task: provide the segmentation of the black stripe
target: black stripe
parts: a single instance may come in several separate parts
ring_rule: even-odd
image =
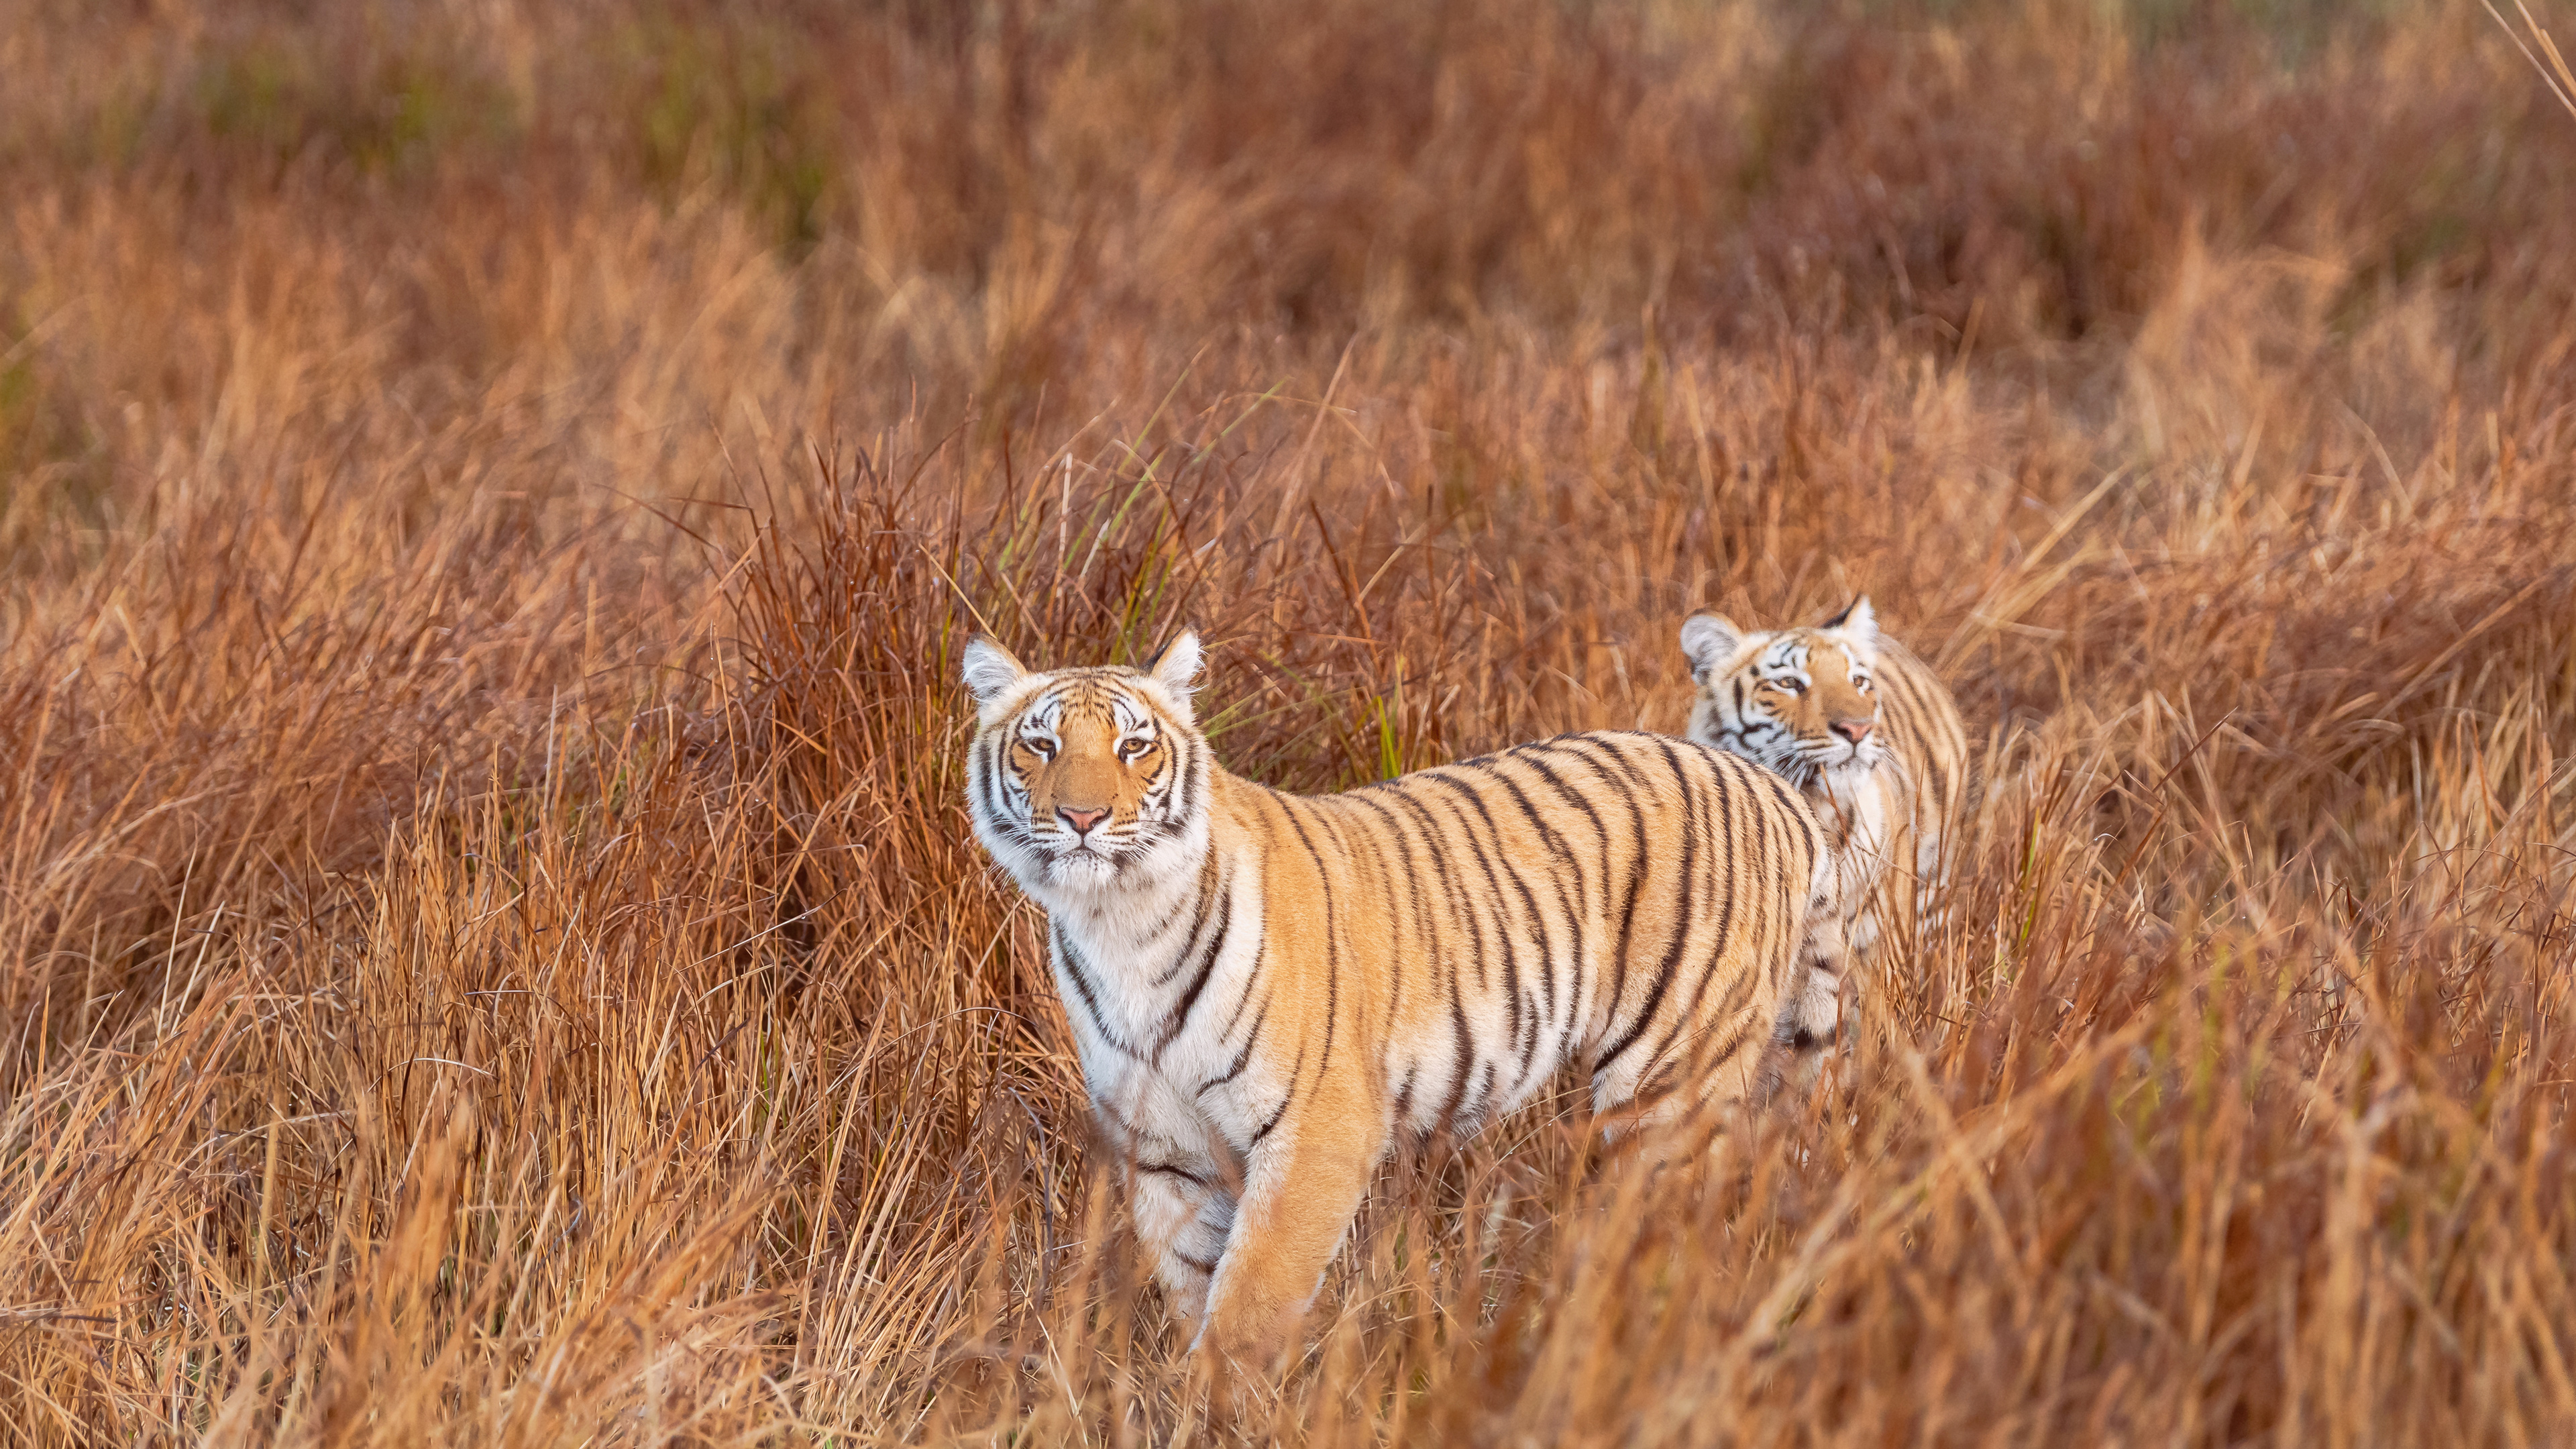
[[[1175,952],[1170,966],[1152,980],[1152,986],[1157,989],[1167,986],[1176,978],[1190,961],[1204,936],[1211,902],[1220,892],[1212,887],[1210,878],[1218,874],[1218,852],[1212,844],[1203,860],[1195,896],[1196,912],[1183,948]],[[1181,905],[1176,902],[1172,912],[1142,939],[1149,941],[1158,940],[1172,915],[1176,915]]]
[[[1448,871],[1423,869],[1414,848],[1414,837],[1405,827],[1405,821],[1378,801],[1354,795],[1347,797],[1376,817],[1382,829],[1393,840],[1404,867],[1404,890],[1416,934],[1422,945],[1421,958],[1432,972],[1432,988],[1437,989],[1446,981],[1457,1042],[1453,1078],[1463,1078],[1470,1053],[1467,1028],[1460,991],[1459,964],[1441,946],[1420,882],[1426,878],[1438,881],[1456,909],[1455,887]],[[1388,1016],[1389,1040],[1393,1040],[1397,1019],[1396,1005],[1391,1001]],[[1453,1097],[1458,1088],[1454,1083],[1450,1090]],[[1413,1077],[1408,1073],[1408,1091]]]
[[[1482,1081],[1472,1096],[1472,1105],[1462,1104],[1453,1121],[1464,1125],[1464,1130],[1472,1131],[1490,1104],[1499,1073],[1497,1065],[1490,1060],[1483,1064]]]
[[[1722,762],[1707,760],[1712,775],[1708,783],[1717,801],[1718,819],[1711,823],[1714,839],[1723,842],[1723,854],[1713,851],[1709,877],[1723,891],[1719,925],[1708,962],[1693,988],[1690,1003],[1676,1018],[1677,1022],[1696,1024],[1706,1020],[1702,1013],[1709,987],[1735,942],[1734,921],[1738,882],[1745,874],[1736,858],[1738,845],[1733,794]],[[1755,828],[1747,832],[1758,839],[1761,832]],[[1683,768],[1677,759],[1676,770]]]
[[[1198,906],[1203,920],[1205,905],[1205,890],[1176,899],[1171,906],[1139,939],[1148,942],[1159,940],[1168,930],[1182,910],[1194,904]],[[1167,984],[1171,974],[1167,973],[1154,984]],[[1185,951],[1175,954],[1175,968],[1181,957],[1187,955]],[[1194,939],[1199,928],[1195,921],[1190,934]],[[1211,849],[1208,860],[1213,861],[1216,853]],[[1202,879],[1206,872],[1203,866]]]
[[[1508,1026],[1507,1048],[1517,1054],[1524,1036],[1525,1002],[1520,988],[1516,950],[1509,936],[1508,903],[1484,842],[1464,815],[1453,808],[1448,812],[1455,835],[1461,839],[1483,875],[1496,908],[1491,914],[1495,919],[1497,950],[1503,969],[1502,991]],[[1488,913],[1470,908],[1463,917],[1476,933],[1480,972],[1479,989],[1489,997],[1495,988],[1482,952],[1483,924]],[[1400,796],[1430,819],[1431,805],[1408,794]],[[1438,777],[1427,775],[1419,777],[1427,782]]]
[[[1498,765],[1489,772],[1507,790],[1552,852],[1545,878],[1571,938],[1564,962],[1565,979],[1561,996],[1555,978],[1558,959],[1542,936],[1544,976],[1549,1015],[1559,1018],[1557,1057],[1560,1062],[1569,1054],[1576,1026],[1588,893],[1584,888],[1582,861],[1562,832],[1549,823],[1508,772]],[[1560,866],[1574,874],[1574,904],[1569,907]],[[1534,766],[1526,749],[1507,753],[1503,762]]]
[[[1139,1134],[1119,1116],[1113,1105],[1104,1099],[1093,1097],[1092,1102],[1095,1113],[1105,1122],[1108,1137],[1117,1145],[1122,1152],[1132,1153],[1134,1149],[1134,1140]]]
[[[1464,1011],[1462,998],[1452,992],[1452,1021],[1455,1044],[1451,1071],[1452,1081],[1435,1121],[1435,1130],[1444,1130],[1453,1122],[1466,1094],[1468,1082],[1475,1064],[1471,1030]]]
[[[1178,828],[1186,828],[1186,823],[1193,819],[1198,808],[1194,798],[1196,791],[1204,788],[1204,764],[1207,748],[1203,740],[1175,731],[1174,735],[1189,747],[1186,758],[1176,758],[1174,766],[1180,773],[1171,815]]]
[[[1486,804],[1483,794],[1446,775],[1432,776],[1432,782],[1447,786],[1474,807],[1476,817],[1485,829],[1478,839],[1491,845],[1491,857],[1501,863],[1502,874],[1520,898],[1531,925],[1539,937],[1540,1017],[1531,1023],[1523,1068],[1534,1056],[1541,1027],[1555,1014],[1554,952],[1547,914],[1541,909],[1536,896],[1513,861],[1515,853],[1506,847],[1499,823]],[[1504,903],[1500,883],[1496,884],[1497,903]],[[1519,952],[1509,951],[1506,961],[1517,962]],[[1474,835],[1474,824],[1461,818],[1461,823]],[[1557,896],[1562,911],[1562,893]]]
[[[1395,841],[1406,868],[1406,892],[1416,918],[1416,927],[1437,986],[1445,974],[1454,1041],[1451,1080],[1441,1118],[1445,1122],[1462,1093],[1475,1056],[1472,1035],[1463,1005],[1463,981],[1453,952],[1442,949],[1438,932],[1429,919],[1427,903],[1417,883],[1426,876],[1438,882],[1451,910],[1453,922],[1466,919],[1465,909],[1458,897],[1454,873],[1443,869],[1424,870],[1416,854],[1414,834],[1406,829],[1406,821],[1379,801],[1353,796],[1354,802],[1376,815]],[[1470,920],[1466,926],[1481,966],[1483,937]],[[1398,802],[1427,819],[1429,814],[1416,802],[1397,795]],[[1408,1093],[1413,1079],[1409,1071],[1407,1081]],[[1390,1011],[1390,1033],[1393,1028],[1393,1015]]]
[[[1730,913],[1740,884],[1751,882],[1767,885],[1783,878],[1775,872],[1771,813],[1753,810],[1745,832],[1752,849],[1753,861],[1749,871],[1739,862],[1725,875]],[[1750,905],[1752,920],[1747,933],[1748,942],[1766,955],[1773,950],[1774,929],[1769,915],[1773,891],[1757,888],[1752,891]],[[1721,806],[1726,812],[1728,837],[1732,842],[1734,831],[1732,791],[1721,789]],[[1762,960],[1748,961],[1747,979],[1758,973]],[[1729,940],[1721,942],[1721,949],[1734,943]]]
[[[1261,1029],[1266,1021],[1268,998],[1265,993],[1260,1011],[1256,1014],[1243,1046],[1229,1068],[1218,1076],[1202,1083],[1192,1094],[1195,1098],[1220,1085],[1233,1080],[1246,1069],[1261,1038]]]
[[[1250,1003],[1266,962],[1266,928],[1256,939],[1254,960],[1246,972],[1242,988],[1238,994],[1235,1010],[1229,1017],[1226,1025],[1218,1033],[1216,1039],[1220,1043],[1231,1038],[1235,1027],[1241,1020],[1244,1011]],[[1267,992],[1262,994],[1266,1010]]]
[[[1081,957],[1061,928],[1051,921],[1051,934],[1059,954],[1076,988],[1077,995],[1098,1035],[1111,1047],[1127,1057],[1143,1059],[1135,1049],[1110,1030],[1101,1014],[1096,993]]]
[[[1492,970],[1486,949],[1485,913],[1475,909],[1463,892],[1447,850],[1441,849],[1433,875],[1439,882],[1449,907],[1451,924],[1465,933],[1475,967],[1479,996],[1490,995],[1493,989]],[[1421,822],[1424,840],[1436,848],[1442,847],[1444,834],[1433,810],[1409,791],[1394,792],[1392,799]],[[1463,1023],[1465,986],[1454,961],[1450,971],[1454,1015]],[[1518,1040],[1518,1011],[1516,997],[1510,1003],[1513,1040]],[[1467,1071],[1466,1062],[1482,1053],[1462,1053],[1460,1072]],[[1482,863],[1481,850],[1470,838],[1469,850]],[[1508,953],[1508,942],[1502,942],[1498,949]],[[1485,867],[1490,884],[1492,874],[1489,866]]]
[[[1577,864],[1574,850],[1561,833],[1542,814],[1504,767],[1509,763],[1544,769],[1529,757],[1534,751],[1524,748],[1512,751],[1493,764],[1482,767],[1481,773],[1491,778],[1509,793],[1522,814],[1556,856]],[[1561,913],[1579,920],[1585,897],[1582,892],[1582,877],[1577,873],[1577,905],[1570,909],[1562,904],[1562,884],[1557,882]]]
[[[1672,935],[1647,996],[1633,1022],[1594,1066],[1596,1075],[1610,1067],[1641,1038],[1670,988],[1689,936],[1688,885],[1697,877],[1697,801],[1678,759],[1667,745],[1662,750],[1681,782],[1683,856],[1678,868],[1677,889],[1682,893],[1675,911]]]
[[[1752,1024],[1739,1018],[1733,1031],[1723,1040],[1715,1054],[1707,1058],[1700,1066],[1702,1073],[1712,1073],[1737,1054],[1751,1037]]]
[[[1277,1108],[1263,1124],[1250,1137],[1247,1148],[1258,1146],[1281,1122],[1295,1098],[1298,1084],[1301,1079],[1305,1051],[1302,1045],[1291,1072],[1290,1081]]]
[[[1689,1001],[1679,1002],[1646,1049],[1647,1066],[1641,1071],[1640,1082],[1668,1075],[1672,1065],[1670,1054],[1676,1043],[1703,1030],[1707,1020],[1703,1013],[1706,991],[1726,953],[1730,933],[1720,933],[1710,948],[1708,959],[1696,969],[1686,964],[1677,973],[1676,982],[1688,982]],[[1705,837],[1708,843],[1704,866],[1684,888],[1684,898],[1696,908],[1704,905],[1712,891],[1724,887],[1731,902],[1731,887],[1725,884],[1734,857],[1731,810],[1721,831],[1718,822],[1703,805],[1690,829],[1693,838]],[[1702,756],[1713,778],[1704,789],[1713,789],[1721,805],[1728,799],[1723,789],[1725,770],[1736,767]]]
[[[1411,872],[1400,876],[1390,868],[1378,830],[1366,828],[1366,821],[1353,819],[1349,834],[1363,841],[1380,875],[1387,906],[1388,952],[1385,959],[1388,990],[1382,1035],[1385,1042],[1393,1042],[1401,1008],[1406,977],[1404,944],[1399,929],[1407,913],[1415,916],[1418,925],[1419,901]],[[1406,901],[1414,907],[1411,913],[1395,910],[1395,896],[1400,884]],[[1375,810],[1375,802],[1355,802]],[[1335,835],[1343,835],[1338,823],[1334,824]]]
[[[1549,825],[1546,832],[1555,839],[1565,868],[1573,873],[1576,884],[1576,909],[1568,927],[1572,938],[1566,960],[1565,1006],[1556,1054],[1559,1064],[1571,1059],[1583,1015],[1583,986],[1588,973],[1584,970],[1590,923],[1589,904],[1593,892],[1587,889],[1583,861],[1562,832]],[[1601,846],[1602,868],[1599,879],[1605,906],[1608,877],[1606,831],[1600,818],[1587,801],[1569,791],[1562,779],[1549,769],[1536,748],[1514,751],[1513,760],[1537,773],[1590,818]],[[1535,806],[1507,775],[1501,778],[1534,820],[1539,817]],[[1562,910],[1562,884],[1551,869],[1551,883],[1557,885]]]
[[[1493,840],[1495,854],[1502,860],[1503,872],[1521,899],[1538,936],[1541,1019],[1532,1026],[1528,1048],[1523,1055],[1524,1073],[1534,1059],[1540,1027],[1554,1016],[1556,988],[1552,967],[1554,959],[1552,934],[1534,893],[1511,860],[1511,852],[1504,848],[1500,828],[1480,793],[1442,772],[1425,777],[1428,782],[1444,786],[1469,803]]]
[[[1314,845],[1287,797],[1273,797],[1315,864],[1324,900],[1324,929],[1328,974],[1328,1002],[1324,1036],[1318,1070],[1319,1076],[1328,1071],[1338,1023],[1338,920],[1328,868],[1324,858]]]
[[[1026,838],[1027,843],[1035,843],[1025,823],[1013,819],[1001,790],[1000,777],[1003,766],[1000,749],[990,734],[980,744],[986,756],[983,766],[975,771],[977,781],[984,789],[986,812],[994,826],[1007,833],[1015,833]]]
[[[1197,972],[1160,1029],[1153,1051],[1154,1060],[1158,1065],[1162,1054],[1181,1032],[1220,959],[1230,931],[1232,893],[1230,880],[1221,880],[1214,891],[1219,896],[1215,928],[1199,955],[1200,963]]]
[[[1609,843],[1610,834],[1606,823],[1588,799],[1574,788],[1546,762],[1545,755],[1567,747],[1561,738],[1520,752],[1521,759],[1554,789],[1561,798],[1585,814],[1592,824],[1600,844],[1599,879],[1605,888],[1611,875]]]
[[[1440,884],[1453,924],[1465,923],[1473,949],[1480,989],[1489,989],[1490,968],[1485,955],[1483,933],[1475,927],[1476,916],[1460,893],[1455,871],[1449,868],[1443,852],[1435,857],[1428,875]],[[1412,815],[1421,827],[1420,837],[1436,850],[1442,841],[1438,822],[1428,807],[1404,790],[1392,793],[1393,802]],[[1377,800],[1361,802],[1386,814],[1399,840],[1407,841],[1407,867],[1421,870],[1411,853],[1411,839],[1400,821]],[[1439,946],[1436,929],[1429,933],[1429,944],[1436,953]]]
[[[1597,778],[1618,793],[1629,814],[1635,846],[1628,868],[1620,925],[1612,963],[1613,976],[1603,1022],[1614,1021],[1624,1001],[1635,916],[1648,860],[1647,828],[1630,773],[1627,750],[1596,738],[1583,741],[1605,751],[1607,762],[1577,751],[1577,756],[1593,766]],[[1608,880],[1608,831],[1604,831],[1604,890]]]

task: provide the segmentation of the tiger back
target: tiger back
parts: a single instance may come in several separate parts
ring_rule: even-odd
[[[1966,734],[1955,701],[1928,666],[1880,629],[1866,596],[1814,627],[1750,632],[1715,614],[1695,614],[1682,625],[1681,640],[1698,691],[1688,737],[1755,762],[1795,785],[1823,823],[1838,868],[1835,919],[1819,922],[1807,952],[1816,975],[1802,1041],[1833,1036],[1846,961],[1863,969],[1937,926],[1954,840],[1964,815],[1969,775]]]
[[[1048,915],[1050,955],[1096,1118],[1125,1175],[1133,1222],[1170,1300],[1225,1360],[1265,1363],[1287,1343],[1353,1217],[1373,1168],[1398,1138],[1465,1133],[1529,1100],[1565,1068],[1587,1075],[1596,1111],[1636,1120],[1746,1095],[1791,1015],[1808,918],[1833,884],[1821,826],[1792,789],[1744,761],[1676,738],[1642,734],[1575,734],[1325,797],[1291,796],[1230,775],[1195,727],[1190,693],[1201,650],[1184,634],[1149,667],[1027,671],[990,640],[970,644],[963,671],[980,707],[967,781],[977,837]]]

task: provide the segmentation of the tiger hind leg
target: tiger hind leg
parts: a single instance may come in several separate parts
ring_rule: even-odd
[[[1764,1099],[1773,1101],[1785,1094],[1793,1102],[1810,1098],[1823,1068],[1839,1044],[1846,1050],[1841,996],[1845,977],[1840,962],[1819,953],[1802,952],[1801,983],[1784,1004],[1774,1034],[1778,1058],[1765,1074]]]
[[[1845,1021],[1844,999],[1861,941],[1875,937],[1875,924],[1864,911],[1847,916],[1843,904],[1855,887],[1840,869],[1829,874],[1820,867],[1817,892],[1806,915],[1806,931],[1798,947],[1791,989],[1783,1000],[1774,1032],[1775,1058],[1764,1074],[1763,1098],[1776,1101],[1785,1093],[1795,1103],[1810,1099],[1829,1056],[1851,1048],[1849,1025]]]

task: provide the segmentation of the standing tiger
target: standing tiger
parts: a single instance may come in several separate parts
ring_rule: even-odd
[[[1954,699],[1926,664],[1880,630],[1865,595],[1817,627],[1748,632],[1714,613],[1691,615],[1679,633],[1698,690],[1688,736],[1774,770],[1798,789],[1824,824],[1837,871],[1837,909],[1817,921],[1805,954],[1812,970],[1793,1046],[1805,1049],[1831,1040],[1838,1024],[1844,963],[1866,966],[1893,931],[1911,939],[1919,924],[1932,920],[1946,876],[1949,840],[1962,817],[1968,776],[1966,735]]]
[[[1216,763],[1192,716],[1200,643],[1184,632],[1143,671],[1115,666],[1029,672],[993,641],[976,638],[963,653],[963,677],[980,708],[966,779],[977,838],[1048,914],[1051,958],[1096,1116],[1125,1173],[1135,1227],[1176,1310],[1199,1326],[1194,1346],[1257,1369],[1286,1346],[1395,1136],[1467,1132],[1528,1100],[1564,1066],[1588,1073],[1595,1108],[1633,1121],[1747,1093],[1767,1048],[1786,1027],[1808,913],[1833,885],[1821,826],[1777,777],[1685,740],[1638,733],[1571,735],[1325,797],[1293,796],[1235,777]]]

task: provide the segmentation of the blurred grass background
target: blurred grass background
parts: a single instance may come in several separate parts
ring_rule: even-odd
[[[1570,727],[1680,728],[1690,697],[1673,630],[1693,606],[1766,622],[1826,612],[1859,589],[1959,690],[1988,782],[1953,924],[1871,982],[1864,1043],[1821,1093],[1668,1170],[1591,1158],[1564,1102],[1389,1171],[1260,1435],[1310,1442],[2542,1444],[2576,1435],[2570,903],[2576,784],[2576,127],[2479,4],[2236,0],[1558,0],[777,4],[33,4],[0,25],[0,1281],[0,1427],[34,1444],[1154,1442],[1193,1433],[1177,1334],[1117,1237],[1030,908],[985,867],[960,808],[957,646],[981,626],[1040,664],[1130,657],[1185,619],[1212,639],[1211,731],[1230,766],[1275,785],[1328,789]]]

